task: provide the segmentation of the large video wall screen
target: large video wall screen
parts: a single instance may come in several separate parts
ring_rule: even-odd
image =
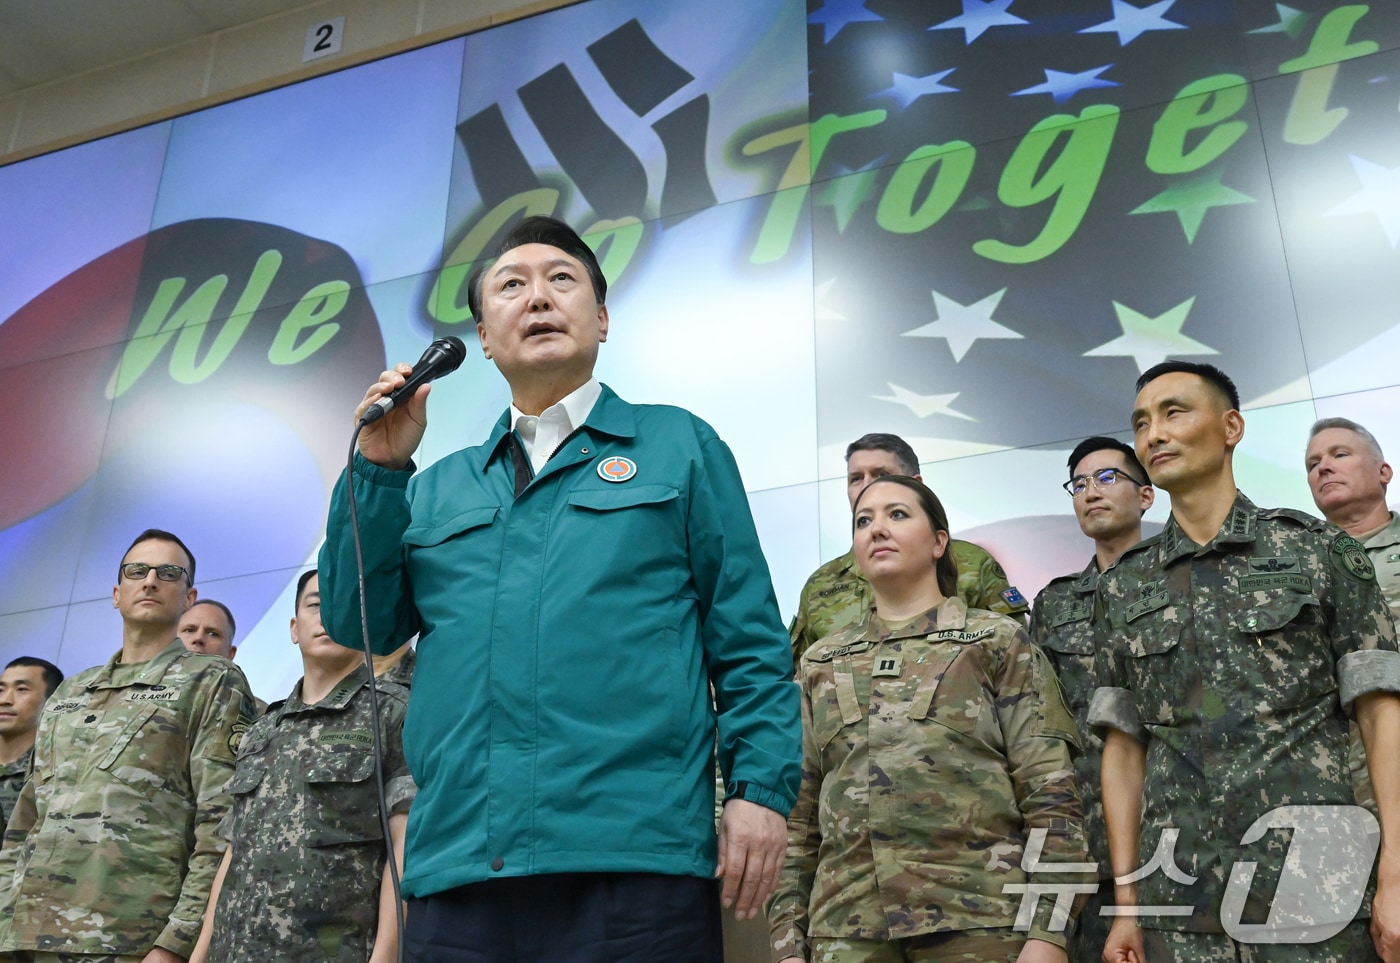
[[[1400,451],[1400,317],[1400,7],[1390,4],[1089,0],[595,0],[0,169],[0,361],[11,409],[0,426],[0,655],[43,654],[71,672],[104,661],[121,643],[110,595],[122,550],[146,526],[178,531],[197,554],[200,595],[225,601],[239,618],[239,659],[259,696],[278,699],[301,672],[286,633],[295,578],[315,557],[358,397],[388,361],[415,360],[428,340],[450,333],[476,343],[463,287],[470,266],[521,213],[554,213],[587,232],[605,261],[612,326],[598,374],[628,400],[688,406],[717,427],[740,461],[785,614],[809,571],[850,544],[842,461],[845,444],[869,430],[898,432],[913,443],[960,536],[986,544],[1027,596],[1089,554],[1059,485],[1068,449],[1087,433],[1124,433],[1136,375],[1164,358],[1210,360],[1232,373],[1246,399],[1247,436],[1237,458],[1241,483],[1258,503],[1311,507],[1301,466],[1308,425],[1319,415],[1353,416]],[[509,400],[504,382],[479,354],[434,388],[420,465],[482,439]]]

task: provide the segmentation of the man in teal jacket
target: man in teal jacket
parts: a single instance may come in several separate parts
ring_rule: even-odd
[[[732,905],[740,918],[753,917],[774,887],[785,849],[785,820],[799,780],[800,722],[783,629],[737,467],[728,449],[708,425],[680,408],[629,405],[592,377],[599,345],[607,336],[606,284],[593,253],[569,227],[551,218],[529,218],[511,230],[495,259],[478,267],[468,286],[482,348],[511,386],[513,403],[483,445],[454,453],[415,476],[411,458],[426,426],[426,387],[361,433],[354,482],[365,553],[370,639],[382,655],[420,632],[416,677],[404,733],[406,755],[420,790],[408,826],[404,891],[410,902],[405,959],[444,962],[508,959],[633,960],[720,960],[718,905]],[[344,480],[335,491],[320,565],[326,626],[337,640],[362,638]],[[369,388],[355,416],[403,383],[410,367],[400,364]],[[713,821],[715,731],[727,798],[717,844]]]

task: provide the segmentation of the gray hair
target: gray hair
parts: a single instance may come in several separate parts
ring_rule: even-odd
[[[1362,439],[1378,462],[1384,462],[1384,457],[1380,444],[1373,434],[1361,425],[1354,421],[1343,417],[1331,417],[1318,420],[1313,424],[1309,434],[1309,441],[1320,432],[1331,429],[1344,429],[1352,432]]]

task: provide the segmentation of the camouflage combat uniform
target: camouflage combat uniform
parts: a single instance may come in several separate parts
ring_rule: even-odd
[[[1094,557],[1080,573],[1054,578],[1037,596],[1031,612],[1029,635],[1043,649],[1055,669],[1066,702],[1075,719],[1082,751],[1075,759],[1075,774],[1083,809],[1085,834],[1091,858],[1097,864],[1101,891],[1086,904],[1069,947],[1071,963],[1098,963],[1112,920],[1099,912],[1106,905],[1113,905],[1113,883],[1101,800],[1100,771],[1103,740],[1088,724],[1088,707],[1097,685],[1094,673],[1094,646],[1092,618],[1099,571]]]
[[[229,789],[234,803],[223,829],[234,851],[215,911],[208,961],[366,961],[370,955],[376,934],[385,850],[374,775],[368,673],[361,664],[317,704],[302,703],[300,680],[285,701],[275,702],[247,733]],[[378,687],[386,802],[392,814],[407,813],[415,791],[402,750],[402,725],[409,693],[400,686],[380,681]]]
[[[0,950],[35,950],[74,954],[142,956],[156,946],[187,957],[198,938],[209,893],[224,847],[216,831],[228,808],[227,781],[232,774],[239,740],[250,722],[251,698],[243,673],[227,659],[188,652],[177,639],[148,662],[126,665],[114,659],[65,680],[44,706],[37,733],[32,777],[25,785],[0,850],[0,879],[13,877],[0,899],[6,917],[0,923]]]
[[[1253,844],[1241,843],[1254,821],[1279,806],[1350,805],[1354,799],[1347,769],[1347,716],[1356,697],[1374,691],[1400,691],[1400,664],[1393,625],[1360,543],[1317,518],[1289,509],[1258,509],[1240,493],[1217,535],[1203,548],[1190,541],[1172,516],[1162,533],[1128,550],[1100,580],[1096,613],[1096,673],[1104,687],[1096,691],[1089,711],[1092,726],[1117,728],[1147,743],[1139,866],[1150,862],[1165,828],[1178,830],[1173,859],[1195,883],[1174,884],[1164,872],[1153,872],[1137,884],[1140,905],[1191,907],[1190,916],[1145,916],[1144,929],[1209,934],[1224,933],[1218,914],[1231,867],[1244,859],[1259,863],[1244,908],[1243,920],[1263,921],[1278,883],[1287,838],[1271,832]],[[1334,945],[1279,947],[1271,958],[1288,958],[1287,950],[1306,951],[1301,958],[1346,958]],[[1317,892],[1356,892],[1340,882],[1317,879]],[[1353,842],[1339,836],[1324,842],[1333,852]]]
[[[32,747],[11,763],[0,765],[0,832],[7,822],[14,809],[24,783],[28,776],[33,755]]]
[[[395,664],[378,676],[379,681],[395,683],[406,688],[411,688],[413,674],[416,666],[416,650],[410,646]]]
[[[1378,584],[1389,606],[1393,620],[1400,624],[1400,515],[1391,511],[1389,523],[1385,527],[1365,538],[1363,544],[1376,570]]]
[[[788,824],[788,852],[779,887],[769,906],[773,959],[807,955],[827,939],[897,940],[929,934],[1012,926],[1021,900],[1003,885],[1027,883],[1021,857],[1030,830],[1043,827],[1048,833],[1041,860],[1047,863],[1083,862],[1086,855],[1071,759],[1076,732],[1048,662],[1017,624],[1004,616],[968,608],[956,597],[912,621],[887,625],[873,613],[866,622],[824,639],[804,654],[800,676],[804,720],[802,784]],[[1053,900],[1041,899],[1029,936],[1064,945],[1064,932],[1046,930]],[[1035,882],[1092,882],[1092,874],[1037,872]]]
[[[852,550],[824,564],[811,575],[801,590],[797,612],[789,628],[795,669],[799,664],[801,655],[813,643],[864,619],[874,600],[870,585],[858,568]],[[957,595],[970,607],[1001,613],[1023,622],[1028,606],[1027,600],[1008,581],[1004,568],[985,550],[970,542],[952,539],[949,548],[957,567]]]

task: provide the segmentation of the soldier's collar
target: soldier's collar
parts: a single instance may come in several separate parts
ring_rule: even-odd
[[[344,708],[358,691],[369,683],[369,675],[363,663],[359,663],[352,672],[348,674],[319,702],[309,705],[304,701],[303,692],[304,678],[298,681],[291,694],[285,702],[283,715],[308,710],[334,710]]]
[[[1095,591],[1101,574],[1098,570],[1096,556],[1091,556],[1089,562],[1073,583],[1074,590],[1082,594],[1090,594]]]
[[[1213,549],[1228,546],[1252,544],[1255,540],[1258,516],[1258,508],[1242,493],[1237,491],[1235,500],[1218,533],[1205,546],[1198,546],[1186,535],[1177,522],[1174,514],[1170,516],[1158,543],[1159,560],[1164,566],[1185,556],[1208,552]]]
[[[859,638],[860,641],[877,642],[898,639],[921,637],[940,631],[962,629],[966,623],[967,611],[966,604],[957,596],[945,600],[934,608],[911,619],[892,623],[880,618],[873,607],[867,612]]]
[[[164,649],[150,659],[130,667],[119,661],[121,652],[115,653],[94,677],[85,686],[88,690],[117,687],[123,687],[134,684],[156,684],[161,680],[172,663],[187,652],[178,636]],[[134,674],[120,683],[114,682],[114,674],[120,669],[130,669]]]

